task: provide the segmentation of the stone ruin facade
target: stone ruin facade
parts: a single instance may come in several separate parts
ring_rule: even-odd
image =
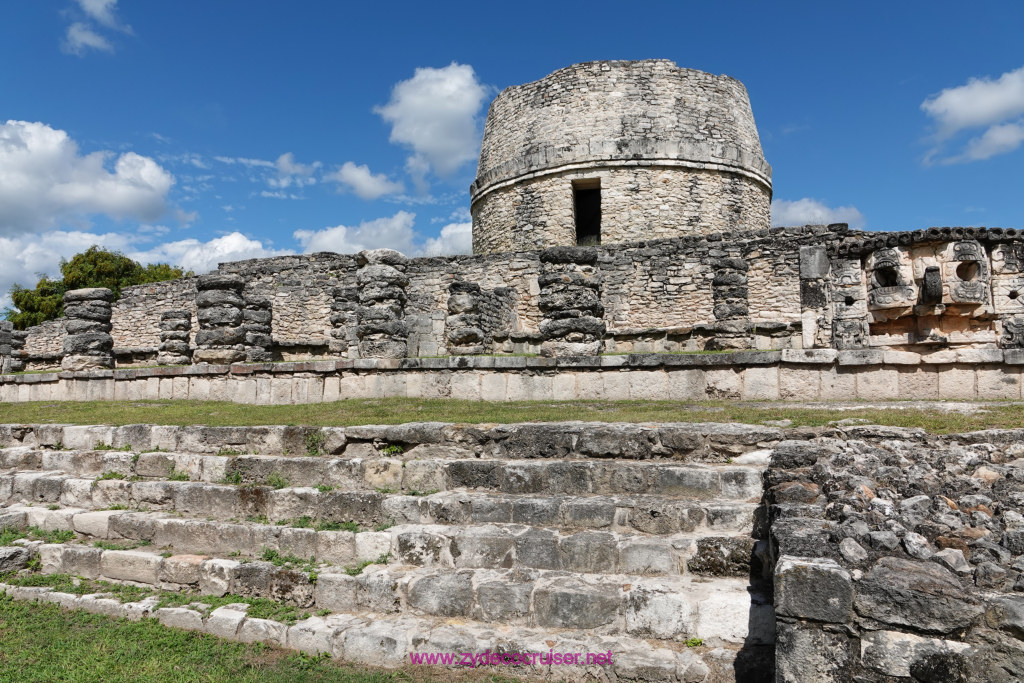
[[[1024,238],[1012,229],[946,228],[884,233],[851,231],[845,224],[770,229],[771,169],[764,160],[746,91],[735,79],[679,68],[666,60],[595,62],[571,66],[533,83],[506,89],[491,104],[476,179],[471,188],[474,256],[410,258],[386,249],[351,255],[325,253],[226,263],[211,275],[127,288],[120,300],[70,301],[66,318],[0,338],[4,367],[30,369],[71,368],[335,359],[347,360],[539,354],[552,357],[693,351],[795,349],[882,350],[937,362],[967,348],[979,352],[1024,348]],[[87,341],[81,334],[108,335],[113,342]]]
[[[2,583],[0,593],[120,616],[150,615],[169,625],[378,665],[400,666],[412,651],[545,651],[555,634],[574,649],[615,651],[606,668],[564,671],[566,680],[1005,683],[1024,679],[1024,433],[1013,429],[931,437],[921,430],[846,425],[814,429],[722,424],[397,425],[338,428],[0,425],[0,526],[69,530],[79,539],[139,543],[135,551],[34,542],[0,548],[0,570],[59,573],[211,594],[265,595],[322,614],[291,625],[248,616],[243,606],[166,608]],[[1014,229],[958,227],[896,232],[857,232],[842,224],[769,229],[770,169],[763,159],[745,90],[739,82],[651,61],[583,63],[500,94],[490,111],[472,199],[474,255],[412,259],[386,248],[350,255],[323,253],[226,263],[209,275],[128,288],[117,302],[104,288],[68,292],[64,318],[23,331],[0,327],[0,401],[184,398],[276,405],[392,395],[470,400],[1024,398],[1024,236]],[[317,559],[317,578],[257,560],[265,548]],[[529,677],[563,677],[554,667],[530,667]],[[361,533],[308,524],[358,524]],[[352,562],[374,567],[353,575]]]

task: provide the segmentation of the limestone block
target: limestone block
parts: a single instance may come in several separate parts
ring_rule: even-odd
[[[780,387],[779,368],[774,366],[766,366],[764,367],[748,367],[743,370],[743,383],[742,398],[746,400],[778,400],[780,396]]]
[[[1021,376],[1019,368],[1001,365],[996,367],[988,366],[979,367],[976,371],[978,398],[983,399],[1021,399]]]
[[[159,555],[140,551],[128,550],[122,551],[108,550],[103,552],[100,563],[100,570],[106,578],[125,580],[154,585],[158,583],[159,570],[162,559]]]
[[[626,631],[632,635],[643,637],[662,639],[685,639],[693,636],[698,632],[696,608],[688,595],[668,590],[660,590],[647,586],[636,586],[629,593],[625,613]]]
[[[249,605],[242,603],[236,603],[217,608],[210,613],[206,620],[205,627],[206,632],[218,637],[235,640],[242,625],[246,618],[246,611]]]
[[[976,371],[974,367],[967,365],[946,365],[939,368],[938,377],[939,398],[946,399],[973,399],[977,397],[976,384]]]
[[[154,616],[165,626],[187,630],[200,631],[204,630],[203,618],[201,612],[186,608],[162,608],[154,611]]]
[[[915,366],[904,366],[898,368],[898,393],[901,398],[910,399],[937,399],[939,395],[939,371],[936,365],[921,365]]]
[[[832,560],[816,558],[798,558],[784,555],[775,566],[775,610],[780,615],[825,622],[846,623],[851,617],[853,590],[852,580],[849,573]]]
[[[971,647],[968,643],[934,638],[927,638],[904,632],[879,630],[864,632],[861,637],[861,660],[865,667],[893,677],[910,677],[910,664],[924,656],[935,654],[960,653],[968,651]]]
[[[868,400],[893,399],[899,398],[898,378],[899,374],[896,368],[881,367],[879,368],[861,368],[856,376],[856,384],[857,398]]]

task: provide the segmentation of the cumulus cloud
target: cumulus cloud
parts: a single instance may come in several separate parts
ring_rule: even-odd
[[[59,263],[61,258],[67,259],[95,244],[111,249],[123,250],[129,247],[134,240],[133,236],[119,233],[96,234],[83,231],[55,230],[36,235],[0,236],[0,253],[4,254],[3,267],[0,271],[0,306],[6,307],[11,304],[9,289],[16,283],[29,288],[34,287],[40,275],[59,276]]]
[[[293,254],[292,250],[271,249],[259,240],[249,238],[236,231],[204,242],[194,238],[163,243],[144,251],[132,251],[126,252],[130,257],[144,263],[166,262],[200,274],[214,270],[219,263],[256,258],[260,258]]]
[[[276,161],[275,165],[278,174],[277,178],[268,178],[268,183],[273,187],[286,188],[294,184],[299,187],[316,183],[315,172],[322,164],[318,161],[308,164],[303,164],[296,161],[293,154],[289,152],[281,155]]]
[[[1024,67],[1002,74],[999,78],[977,77],[969,79],[966,84],[946,89],[926,99],[920,107],[935,122],[934,145],[925,158],[926,163],[940,162],[945,164],[979,160],[1016,150],[1024,140],[1024,90]],[[979,128],[986,128],[983,133],[967,141],[962,152],[943,157],[945,144],[960,133]]]
[[[400,211],[390,217],[386,217],[363,222],[354,227],[340,225],[315,231],[303,230],[294,231],[293,235],[306,253],[326,251],[341,253],[354,253],[365,249],[390,248],[409,254],[415,249],[414,240],[416,236],[413,230],[415,214],[404,211]]]
[[[176,179],[151,158],[128,152],[116,157],[113,152],[96,152],[81,156],[78,146],[64,131],[39,123],[12,120],[0,125],[0,234],[11,234],[49,228],[59,221],[83,221],[91,214],[104,214],[117,219],[132,218],[147,221],[155,220],[168,210],[167,195]]]
[[[404,191],[404,184],[392,181],[384,174],[373,174],[367,165],[357,165],[352,162],[346,162],[333,173],[327,175],[327,179],[335,181],[362,199],[373,200],[385,195],[396,194]]]
[[[415,214],[401,210],[392,216],[362,222],[354,227],[341,225],[314,231],[300,230],[293,233],[305,253],[325,251],[340,253],[354,253],[366,249],[386,248],[395,249],[409,256],[432,256],[472,252],[472,223],[450,223],[441,229],[439,236],[421,241],[421,235],[414,230]]]
[[[853,206],[841,206],[832,208],[819,201],[808,198],[803,198],[795,201],[779,200],[773,200],[771,206],[771,222],[773,226],[791,226],[815,224],[846,223],[853,229],[863,229],[865,225],[865,219],[861,212]]]
[[[60,258],[68,259],[94,245],[121,252],[142,263],[169,263],[200,274],[213,270],[222,262],[291,254],[295,251],[273,249],[258,240],[248,238],[236,231],[204,242],[197,239],[187,239],[158,244],[144,250],[139,246],[168,231],[167,227],[143,225],[137,233],[93,233],[86,231],[52,230],[40,234],[0,237],[0,253],[5,254],[4,267],[0,272],[0,306],[10,306],[9,290],[14,283],[32,288],[42,274],[58,278]]]
[[[449,224],[443,227],[438,238],[428,238],[420,252],[426,256],[433,256],[459,254],[467,254],[472,252],[472,222]]]
[[[374,110],[391,125],[390,141],[407,146],[414,152],[405,165],[419,188],[425,186],[427,173],[431,170],[442,177],[449,176],[465,163],[474,159],[478,152],[480,132],[478,113],[488,94],[488,88],[478,82],[472,66],[454,63],[442,68],[417,68],[412,78],[400,82],[393,87],[389,103]]]

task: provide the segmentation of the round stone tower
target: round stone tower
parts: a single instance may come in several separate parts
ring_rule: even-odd
[[[668,60],[588,62],[561,69],[540,80],[504,90],[489,107],[476,179],[471,187],[474,253],[537,249],[561,245],[611,243],[717,232],[760,229],[770,227],[771,169],[764,158],[745,86],[733,78],[680,68]]]

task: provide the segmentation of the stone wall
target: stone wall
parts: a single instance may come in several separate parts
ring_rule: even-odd
[[[823,438],[811,443],[784,440],[775,448],[766,480],[777,621],[776,681],[923,681],[1008,683],[1024,678],[1024,600],[1020,592],[1024,584],[1024,474],[1020,431],[992,431],[946,437],[928,436],[921,430],[865,427],[852,429],[847,438]]]
[[[695,234],[704,235],[725,230],[756,230],[770,224],[770,189],[741,176],[723,171],[650,166],[611,168],[594,163],[590,168],[543,175],[522,180],[496,188],[472,207],[475,253],[514,251],[576,244],[573,181],[599,179],[601,208],[601,243],[610,244]]]
[[[476,179],[471,188],[475,253],[574,244],[571,181],[576,177],[602,178],[602,238],[607,242],[729,229],[767,227],[772,171],[764,159],[745,87],[734,79],[681,68],[666,59],[633,62],[619,61],[582,63],[555,72],[538,81],[506,89],[490,105]]]
[[[112,310],[112,335],[115,350],[143,349],[155,354],[160,344],[160,322],[162,312],[170,310],[186,310],[192,314],[191,329],[198,329],[198,323],[195,317],[196,278],[189,277],[167,281],[128,287],[122,290],[120,299],[114,302]]]

